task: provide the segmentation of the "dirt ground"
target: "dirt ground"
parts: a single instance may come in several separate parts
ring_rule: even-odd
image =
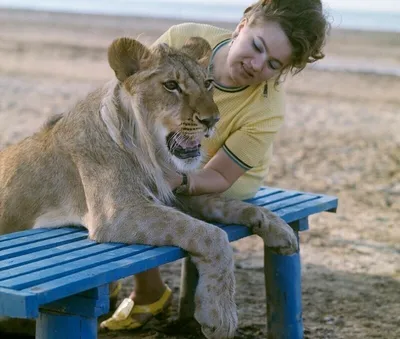
[[[400,132],[400,78],[395,76],[372,74],[371,70],[385,67],[400,70],[400,42],[398,34],[339,31],[333,31],[327,47],[327,60],[288,81],[286,87],[288,95],[286,121],[276,140],[273,163],[265,184],[272,186],[329,194],[340,197],[337,214],[326,213],[311,217],[310,230],[301,234],[301,250],[303,270],[303,314],[306,338],[315,339],[351,338],[356,339],[378,338],[393,339],[400,338]],[[111,74],[106,62],[106,47],[115,36],[130,35],[150,43],[174,22],[165,20],[21,12],[0,10],[0,149],[36,131],[49,115],[67,110],[77,99],[109,78]],[[237,290],[236,298],[239,314],[239,327],[236,338],[266,338],[266,320],[262,243],[257,237],[251,237],[235,243]],[[100,339],[155,338],[201,338],[197,335],[166,335],[156,330],[157,322],[152,322],[143,331],[114,334],[100,333]],[[172,263],[162,268],[164,278],[178,297],[180,263]],[[128,295],[132,280],[126,278],[123,292]],[[327,71],[323,69],[334,63],[343,70]],[[0,338],[14,338],[10,335],[0,334]]]

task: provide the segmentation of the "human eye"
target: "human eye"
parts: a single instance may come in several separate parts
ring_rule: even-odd
[[[263,50],[259,43],[255,40],[253,40],[253,47],[256,51],[261,53]]]
[[[274,60],[269,60],[268,63],[269,67],[274,70],[276,70],[280,69],[281,66],[280,63]]]

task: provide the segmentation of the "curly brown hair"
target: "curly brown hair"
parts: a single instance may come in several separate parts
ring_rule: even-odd
[[[330,29],[330,25],[323,11],[321,0],[261,0],[248,7],[244,12],[242,20],[246,19],[249,25],[254,25],[268,21],[278,22],[291,43],[292,49],[291,63],[282,69],[276,83],[278,83],[281,76],[289,72],[296,74],[303,70],[308,63],[312,63],[325,57],[322,50],[325,44],[326,37]]]

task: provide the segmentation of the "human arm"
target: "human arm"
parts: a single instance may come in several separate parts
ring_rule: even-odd
[[[225,191],[240,177],[247,171],[245,170],[231,159],[222,148],[214,155],[214,156],[204,167],[203,169],[187,174],[188,178],[188,187],[185,194],[194,195],[198,195],[212,193],[221,193]],[[179,187],[182,183],[182,174],[176,173],[169,181],[173,190]]]

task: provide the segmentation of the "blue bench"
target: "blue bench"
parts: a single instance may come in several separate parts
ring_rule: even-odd
[[[109,293],[108,284],[116,280],[186,257],[186,253],[178,247],[155,247],[143,245],[129,245],[117,243],[106,243],[100,244],[87,239],[87,233],[85,229],[74,227],[64,227],[56,229],[37,229],[13,233],[0,236],[0,315],[17,318],[36,318],[36,339],[50,339],[97,338],[97,317],[108,312],[109,306]],[[267,304],[268,338],[303,338],[301,295],[301,278],[300,255],[285,256],[275,255],[265,248],[265,269]],[[308,216],[324,211],[335,212],[338,204],[337,197],[264,187],[249,202],[267,207],[276,213],[292,226],[297,233],[308,229]],[[181,318],[193,316],[193,296],[195,272],[187,257],[182,271],[179,313]],[[251,235],[248,228],[238,225],[222,226],[229,236],[231,242]]]

